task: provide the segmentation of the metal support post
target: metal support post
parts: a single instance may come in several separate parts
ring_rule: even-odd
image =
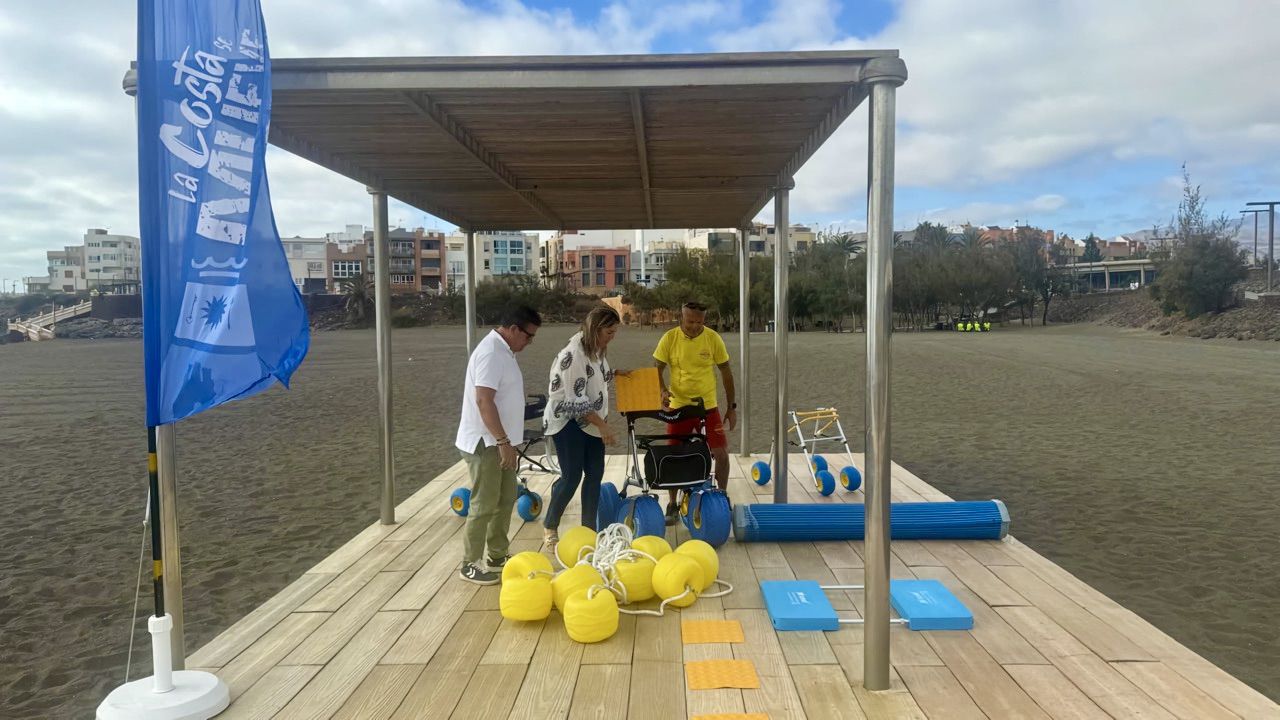
[[[386,192],[370,188],[373,200],[374,222],[375,311],[376,323],[380,432],[379,436],[383,475],[380,502],[380,522],[385,525],[395,524],[395,486],[393,444],[391,333],[388,200]]]

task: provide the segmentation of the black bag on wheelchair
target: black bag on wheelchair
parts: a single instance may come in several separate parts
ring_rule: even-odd
[[[644,469],[646,480],[652,488],[675,488],[695,486],[704,482],[712,476],[712,457],[705,439],[698,435],[683,436],[671,444],[650,444],[645,448]]]

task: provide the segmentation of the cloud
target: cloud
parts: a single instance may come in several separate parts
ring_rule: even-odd
[[[1209,198],[1253,197],[1280,183],[1280,93],[1267,91],[1280,70],[1271,33],[1280,23],[1280,2],[1169,0],[1158,5],[1092,0],[1029,3],[1018,0],[896,0],[896,16],[875,35],[858,38],[838,29],[838,0],[774,0],[766,5],[740,0],[619,0],[577,11],[531,7],[516,0],[385,0],[317,6],[305,0],[270,0],[263,5],[275,57],[484,54],[568,54],[644,52],[678,38],[693,51],[897,48],[907,63],[911,77],[898,94],[896,160],[898,225],[927,212],[972,213],[974,222],[1005,221],[1028,214],[1066,220],[1070,212],[1102,225],[1130,218],[1166,219],[1176,204],[1177,186],[1165,188],[1157,176],[1117,179],[1119,169],[1141,165],[1174,171],[1185,159]],[[43,273],[40,250],[77,242],[85,227],[104,227],[137,233],[135,137],[132,103],[120,92],[120,79],[133,54],[134,16],[118,3],[66,0],[58,2],[9,2],[0,7],[0,63],[18,70],[0,77],[0,137],[5,137],[0,197],[0,278]],[[370,218],[369,200],[361,186],[274,150],[268,157],[279,228],[285,235],[316,235]],[[860,222],[865,206],[866,114],[859,108],[798,174],[791,217],[821,225],[842,217]],[[1059,177],[1056,170],[1072,163],[1087,165],[1095,177]],[[420,223],[421,212],[393,203],[390,218]],[[939,197],[958,198],[951,209],[928,209]],[[1000,203],[983,202],[1001,187]]]
[[[1086,0],[1068,3],[1028,3],[1011,0],[900,0],[898,17],[875,37],[835,39],[826,48],[897,48],[908,65],[910,80],[898,91],[897,180],[899,188],[967,189],[1009,182],[1064,162],[1089,157],[1120,161],[1142,158],[1191,163],[1201,181],[1237,173],[1241,167],[1275,166],[1280,158],[1280,94],[1265,91],[1280,70],[1271,35],[1280,22],[1280,4],[1238,0],[1210,3],[1182,0],[1161,3],[1156,13],[1149,4]],[[826,213],[863,205],[866,114],[859,110],[798,174],[794,213]],[[786,35],[824,37],[830,26],[811,18],[807,29],[790,26]]]

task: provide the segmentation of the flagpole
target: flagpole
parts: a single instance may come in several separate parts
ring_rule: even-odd
[[[163,595],[164,609],[172,618],[173,625],[170,634],[170,644],[172,655],[172,666],[174,670],[185,670],[185,656],[183,587],[180,554],[180,541],[177,509],[178,505],[176,475],[176,445],[174,424],[163,424],[154,428],[156,446],[154,450],[158,468],[157,472],[159,513],[152,516],[158,520],[162,551]],[[156,533],[153,529],[153,539]]]

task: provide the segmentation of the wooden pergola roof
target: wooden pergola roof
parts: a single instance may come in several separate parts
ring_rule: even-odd
[[[790,178],[867,95],[868,65],[902,66],[895,51],[827,51],[821,52],[635,56],[283,59],[273,61],[271,143],[464,228],[497,230],[739,227],[751,221],[772,196],[774,187]]]

